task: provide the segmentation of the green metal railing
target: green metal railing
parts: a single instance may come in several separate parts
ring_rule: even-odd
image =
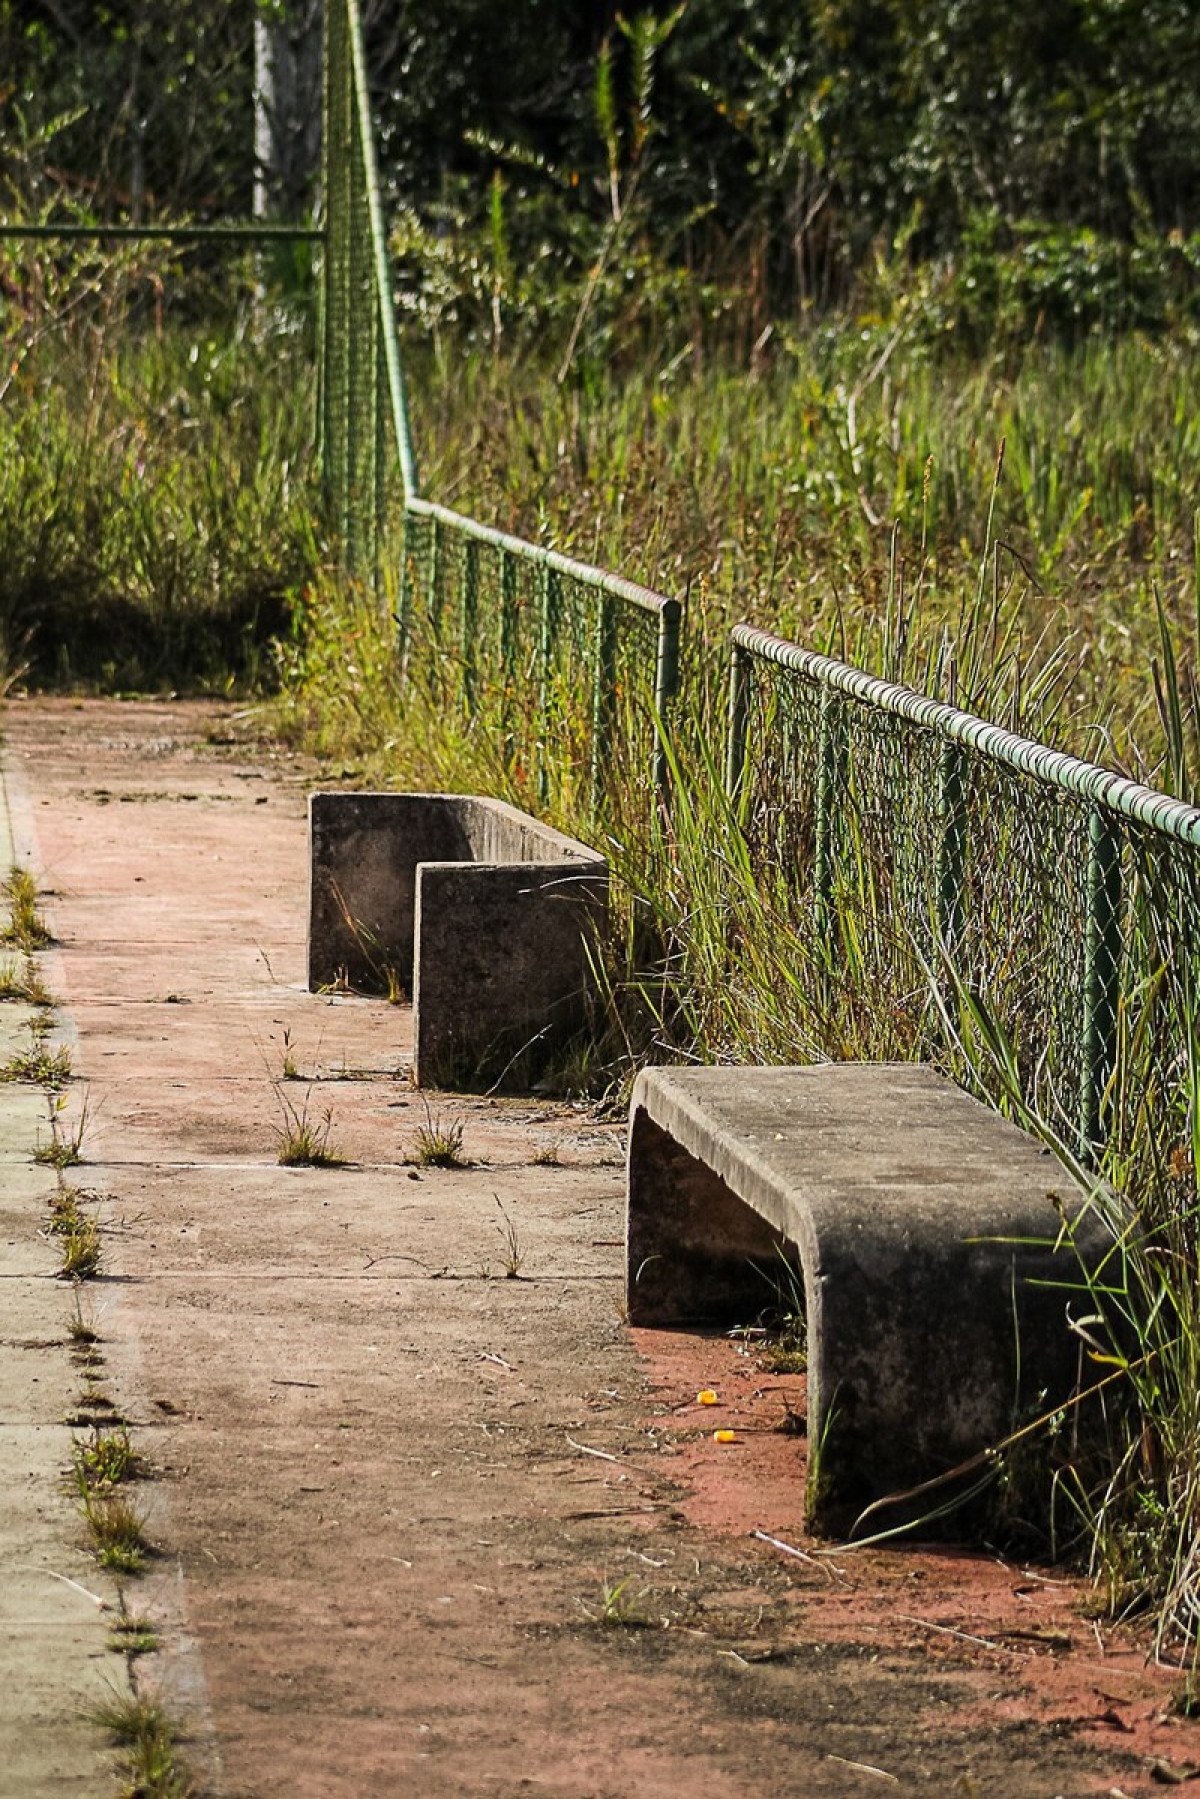
[[[678,684],[680,608],[678,601],[511,534],[499,532],[419,496],[395,316],[387,236],[375,158],[367,70],[358,0],[329,0],[326,12],[324,175],[326,250],[323,287],[322,462],[329,512],[347,573],[387,591],[390,562],[398,566],[396,615],[398,652],[405,679],[491,734],[492,750],[507,779],[542,805],[613,824],[617,800],[648,786],[665,799],[668,761],[662,730]]]
[[[404,563],[397,618],[402,659],[432,648],[440,655],[443,697],[469,718],[486,714],[484,691],[491,691],[490,717],[503,763],[523,771],[538,803],[611,822],[615,798],[651,786],[662,797],[667,791],[667,751],[661,729],[678,686],[680,611],[678,602],[608,572],[487,526],[430,501],[410,499],[407,505]]]
[[[1181,1144],[1188,1141],[1192,964],[1200,921],[1200,810],[958,710],[743,624],[732,633],[727,780],[761,862],[786,866],[794,913],[805,921],[829,978],[855,978],[881,1009],[926,1007],[930,969],[947,960],[965,989],[984,999],[1016,1048],[1023,1083],[1093,1162],[1107,1140],[1134,1152],[1136,1135],[1153,1117]]]
[[[1106,1141],[1129,1153],[1147,1120],[1186,1141],[1190,1103],[1191,955],[1200,916],[1200,811],[1101,769],[743,624],[733,629],[726,773],[759,875],[811,954],[811,978],[831,996],[892,1019],[876,1041],[940,1051],[939,1025],[931,1010],[930,971],[952,966],[962,991],[983,999],[1012,1044],[1024,1090],[1093,1162]],[[406,678],[464,726],[486,730],[502,773],[536,804],[623,828],[614,800],[651,786],[665,802],[670,754],[665,721],[680,710],[681,614],[678,602],[420,497],[407,417],[357,0],[330,0],[327,25],[325,330],[322,409],[327,490],[350,572],[375,578],[394,553],[398,657]],[[700,692],[683,698],[690,729],[712,742]],[[403,528],[388,532],[389,503]]]
[[[250,248],[258,244],[277,242],[321,242],[325,233],[317,226],[263,222],[249,223],[235,221],[223,223],[133,224],[129,223],[26,223],[0,222],[0,240],[122,241],[233,245]]]

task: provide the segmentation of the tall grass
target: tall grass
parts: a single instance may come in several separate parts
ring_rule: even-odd
[[[1100,1263],[1081,1257],[1073,1290],[1064,1294],[1083,1359],[1081,1415],[1043,1420],[1043,1439],[1055,1438],[1049,1498],[1062,1541],[1085,1556],[1106,1610],[1118,1619],[1150,1615],[1156,1656],[1188,1671],[1182,1699],[1189,1710],[1194,1706],[1200,1669],[1200,1320],[1195,1242],[1200,1210],[1196,1171],[1200,1146],[1196,1086],[1200,1068],[1200,1023],[1191,992],[1187,1004],[1187,1064],[1191,1085],[1190,1142],[1168,1171],[1168,1145],[1156,1144],[1170,1183],[1144,1192],[1139,1206],[1121,1193],[1124,1156],[1115,1146],[1096,1170],[1082,1166],[1070,1142],[1031,1103],[1017,1072],[1013,1043],[987,1004],[947,964],[948,990],[940,1002],[943,1021],[958,1054],[963,1078],[1045,1142],[1073,1181],[1090,1195],[1090,1209],[1104,1224],[1112,1246]]]
[[[1156,590],[1173,621],[1192,618],[1192,515],[1200,482],[1200,349],[1187,340],[1090,340],[1076,350],[1034,340],[1023,353],[968,360],[849,323],[794,342],[754,371],[677,356],[560,387],[537,356],[509,360],[445,344],[413,356],[414,427],[429,493],[491,522],[546,538],[689,601],[694,623],[713,633],[741,617],[882,671],[889,597],[905,611],[920,600],[908,632],[908,670],[920,684],[920,649],[961,633],[963,596],[975,594],[997,448],[1006,446],[993,537],[1006,613],[1008,662],[1038,665],[1055,650],[1074,660],[1054,728],[1054,742],[1150,772],[1162,751],[1145,672],[1157,650]],[[959,685],[955,696],[970,706],[978,696]]]
[[[259,271],[246,259],[220,270],[199,270],[169,256],[28,253],[7,244],[0,253],[0,635],[10,676],[19,665],[33,680],[127,688],[252,684],[266,672],[262,645],[287,624],[289,594],[312,566],[313,359],[308,303],[264,292]]]

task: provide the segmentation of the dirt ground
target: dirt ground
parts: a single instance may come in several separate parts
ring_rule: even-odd
[[[57,946],[45,966],[76,1036],[71,1118],[87,1107],[82,1180],[100,1199],[106,1261],[87,1296],[112,1374],[110,1393],[153,1467],[143,1495],[158,1553],[135,1599],[164,1632],[151,1677],[187,1725],[189,1758],[206,1793],[247,1799],[546,1794],[568,1799],[852,1795],[884,1791],[1043,1796],[1148,1792],[1200,1769],[1198,1730],[1169,1716],[1170,1678],[1146,1666],[1143,1642],[1096,1626],[1062,1571],[944,1547],[825,1553],[804,1534],[804,1378],[768,1371],[750,1342],[628,1330],[622,1311],[623,1145],[621,1128],[563,1103],[417,1095],[408,1083],[409,1015],[384,1003],[309,994],[303,989],[306,791],[354,779],[335,765],[320,771],[263,740],[230,708],[209,704],[39,701],[13,701],[4,718],[9,795],[31,829]],[[328,1127],[346,1167],[281,1169],[275,1154],[290,1113]],[[444,1122],[461,1121],[468,1169],[418,1169],[408,1159],[428,1108]],[[285,1055],[304,1078],[282,1080]]]

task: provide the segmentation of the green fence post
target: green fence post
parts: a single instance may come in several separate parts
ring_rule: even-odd
[[[374,452],[373,405],[376,387],[372,363],[374,310],[365,247],[370,235],[365,183],[361,123],[354,101],[353,80],[348,58],[349,97],[349,147],[346,198],[349,225],[347,252],[347,413],[346,454],[348,503],[346,564],[351,575],[365,579],[372,564],[369,536],[370,514],[374,500],[373,460]]]
[[[736,801],[739,795],[745,770],[747,729],[751,692],[752,658],[735,640],[731,645],[730,661],[726,771],[726,791],[730,801]]]
[[[366,225],[360,248],[369,255],[371,266],[368,281],[378,312],[377,352],[382,354],[397,453],[406,501],[418,495],[418,482],[392,293],[391,266],[379,184],[362,22],[357,0],[325,0],[345,10],[344,52],[347,64],[348,104],[357,119]]]
[[[435,641],[440,639],[442,600],[441,556],[442,551],[440,522],[435,518],[431,518],[428,525],[429,536],[427,576],[427,599],[426,606],[431,634]]]
[[[1099,806],[1093,806],[1089,811],[1084,930],[1083,1009],[1081,1033],[1082,1072],[1080,1102],[1080,1157],[1086,1166],[1095,1166],[1104,1143],[1102,1116],[1104,1094],[1115,1065],[1121,957],[1123,948],[1122,915],[1121,842],[1111,817]]]
[[[349,526],[349,349],[351,333],[348,259],[351,235],[351,83],[346,0],[329,0],[325,13],[324,74],[324,108],[322,158],[325,240],[323,262],[323,344],[322,391],[324,414],[322,433],[324,482],[329,509],[340,557],[345,560]]]
[[[549,717],[554,647],[560,608],[561,582],[558,573],[543,562],[540,571],[540,613],[538,757],[537,788],[539,803],[545,807],[549,802]]]
[[[386,524],[388,483],[387,470],[386,394],[383,390],[385,371],[377,343],[373,363],[375,373],[373,413],[374,433],[373,464],[373,585],[377,594],[384,593],[384,569],[388,543]],[[378,339],[378,325],[375,334]]]
[[[679,689],[680,637],[682,609],[678,600],[664,599],[660,612],[656,660],[655,693],[655,747],[653,763],[653,778],[655,790],[664,809],[668,809],[670,797],[670,758],[669,754],[671,705]]]
[[[396,653],[402,686],[405,680],[412,607],[412,578],[410,568],[410,556],[416,558],[415,544],[416,532],[413,520],[406,506],[402,515],[399,551],[400,555],[396,618]]]
[[[462,669],[462,698],[464,710],[468,717],[474,716],[475,704],[476,633],[478,609],[479,561],[479,546],[475,539],[465,536],[461,548],[460,581],[460,650]]]
[[[513,720],[513,710],[517,681],[518,607],[518,573],[515,558],[502,547],[497,553],[500,602],[500,645],[502,688],[502,725],[505,767],[511,767],[516,747]]]
[[[503,680],[506,692],[516,679],[517,669],[518,580],[515,558],[502,547],[497,553],[500,600],[500,648]]]
[[[839,749],[839,706],[833,690],[826,682],[821,689],[819,724],[814,860],[814,924],[819,943],[827,950],[831,947],[833,908],[834,847],[833,839],[837,800]]]
[[[967,822],[964,787],[964,758],[961,746],[948,738],[943,740],[939,756],[938,776],[936,880],[936,920],[940,946],[952,955],[961,934],[963,921],[963,888]]]
[[[610,595],[600,588],[597,593],[596,639],[593,679],[591,766],[591,813],[594,820],[599,814],[611,752],[616,670],[617,629],[615,605]]]

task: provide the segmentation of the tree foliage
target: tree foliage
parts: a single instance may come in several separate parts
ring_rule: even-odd
[[[948,310],[1031,309],[1058,322],[1160,322],[1189,303],[1200,223],[1200,40],[1191,0],[795,0],[661,0],[627,13],[612,1],[370,0],[365,9],[389,196],[416,286],[495,327],[537,287],[547,305],[605,259],[604,282],[638,286],[652,263],[658,285],[722,307],[732,291],[747,322],[846,302],[885,260],[913,268],[970,269]],[[253,9],[200,0],[181,10],[158,0],[0,0],[0,95],[5,153],[65,118],[43,163],[79,201],[110,207],[244,213],[253,181]],[[290,0],[259,0],[277,18]]]

